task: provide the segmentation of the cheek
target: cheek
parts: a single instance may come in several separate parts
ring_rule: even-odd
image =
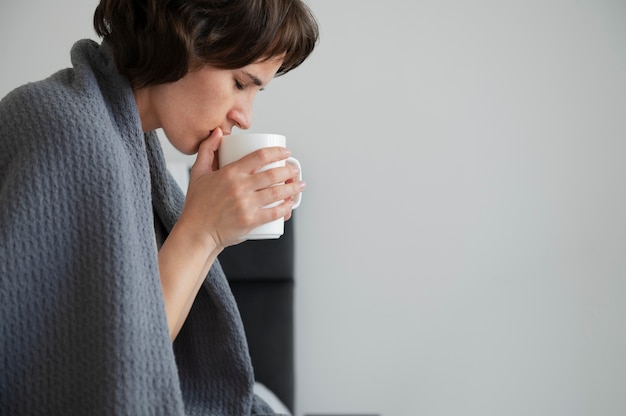
[[[185,154],[192,154],[196,152],[200,142],[208,136],[211,129],[212,119],[203,114],[203,109],[194,102],[188,101],[184,103],[179,103],[179,106],[172,112],[168,118],[168,122],[163,124],[163,130],[172,145],[178,150]]]
[[[203,119],[212,118],[214,119],[220,117],[225,110],[224,109],[227,103],[228,97],[219,90],[212,88],[206,88],[204,89],[197,89],[190,94],[189,95],[185,103],[186,113],[191,116]]]
[[[190,77],[176,92],[168,106],[170,110],[167,126],[163,126],[166,134],[175,148],[185,154],[195,154],[200,143],[208,137],[211,131],[218,127],[222,127],[227,117],[229,103],[232,99],[224,89],[220,83],[201,81]]]

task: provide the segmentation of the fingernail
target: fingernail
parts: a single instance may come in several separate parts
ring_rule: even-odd
[[[300,181],[298,185],[298,186],[301,190],[305,188],[306,188],[307,184],[306,186],[306,182],[302,181]]]

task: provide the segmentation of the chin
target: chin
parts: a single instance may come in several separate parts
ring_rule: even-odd
[[[173,147],[182,154],[191,156],[197,154],[200,146],[203,140],[197,140],[193,142],[183,141],[179,143],[172,143]]]
[[[191,156],[197,154],[199,149],[199,144],[195,146],[195,147],[187,149],[188,148],[182,149],[176,149],[178,150],[182,153],[186,155]]]

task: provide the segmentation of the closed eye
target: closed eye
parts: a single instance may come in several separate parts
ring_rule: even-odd
[[[265,90],[264,86],[264,82],[258,77],[247,71],[243,71],[244,75],[248,77],[250,79],[251,83],[258,87],[259,87],[259,91],[263,91]]]

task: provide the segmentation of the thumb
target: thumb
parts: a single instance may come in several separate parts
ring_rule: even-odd
[[[216,153],[221,143],[223,133],[220,128],[217,128],[211,132],[210,136],[201,143],[199,147],[195,163],[192,169],[196,168],[202,171],[211,171],[217,169],[216,163],[217,161]]]

